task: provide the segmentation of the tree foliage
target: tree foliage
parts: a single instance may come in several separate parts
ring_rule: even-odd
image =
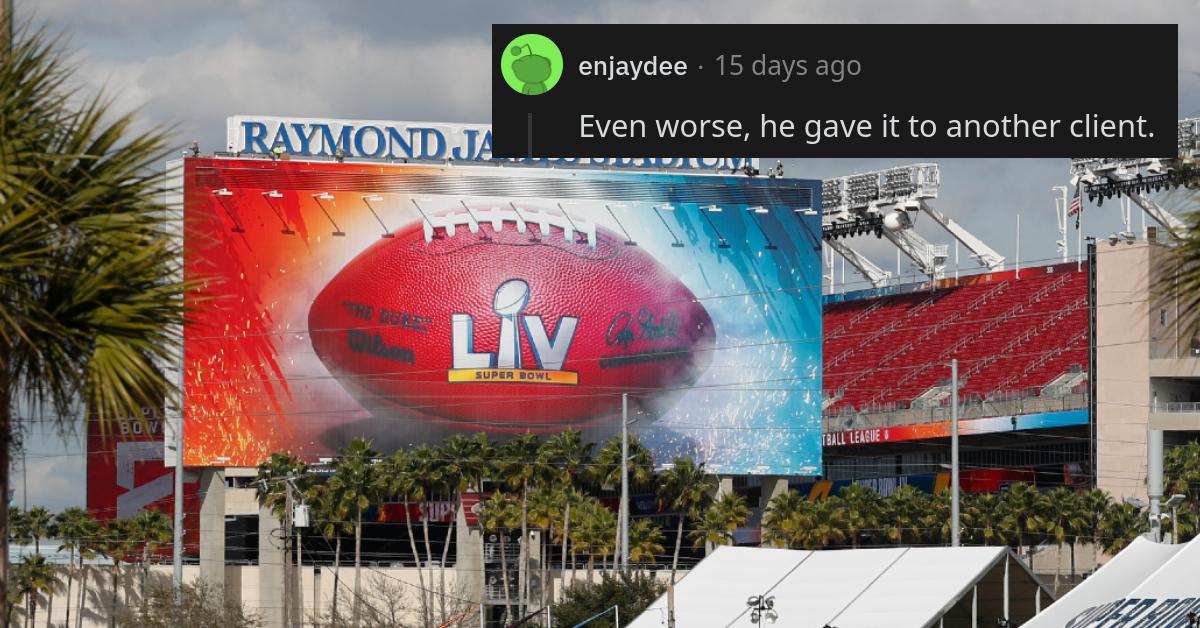
[[[665,585],[648,574],[621,573],[615,576],[606,574],[596,583],[584,582],[576,583],[565,590],[559,603],[552,607],[553,624],[557,626],[574,626],[604,610],[614,606],[618,606],[623,625],[640,614],[665,591]],[[611,628],[615,625],[613,616],[609,614],[588,624],[589,628]]]

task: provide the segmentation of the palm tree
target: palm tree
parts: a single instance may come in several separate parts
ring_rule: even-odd
[[[142,406],[161,404],[171,385],[156,365],[169,362],[178,344],[183,286],[171,278],[182,252],[162,213],[166,137],[159,129],[135,135],[133,117],[110,110],[111,97],[79,94],[59,40],[23,30],[0,61],[0,117],[12,122],[0,125],[0,255],[0,495],[8,496],[13,412],[19,395],[32,407],[46,407],[65,424],[78,415],[79,403],[104,430],[128,416],[142,416]],[[8,498],[0,502],[0,574],[8,570]],[[6,580],[0,577],[0,601],[8,598]],[[0,607],[0,625],[7,624],[7,607]]]
[[[327,540],[334,539],[334,584],[330,615],[333,620],[341,620],[338,611],[338,598],[340,586],[340,560],[343,534],[353,534],[353,528],[348,519],[349,515],[347,505],[337,500],[337,496],[323,483],[314,483],[307,492],[306,498],[312,509],[313,518],[320,533]]]
[[[485,440],[469,439],[461,435],[454,435],[446,439],[438,448],[438,456],[441,466],[442,484],[444,488],[452,492],[453,510],[443,546],[442,559],[439,566],[439,589],[443,606],[446,592],[445,575],[452,535],[456,534],[458,515],[463,507],[463,492],[476,488],[476,480],[488,465],[489,461],[482,457],[483,445],[487,440],[486,433],[481,433]]]
[[[920,518],[921,526],[921,535],[925,541],[931,544],[948,545],[952,540],[953,519],[951,515],[952,507],[952,493],[948,490],[944,490],[934,495],[926,498],[927,510],[925,515]],[[970,500],[963,500],[959,518],[960,534],[965,531],[970,531],[975,525],[974,513],[968,506]]]
[[[88,589],[87,584],[89,570],[83,564],[83,559],[98,556],[104,556],[108,543],[106,528],[106,523],[94,519],[94,528],[89,536],[83,537],[80,555],[80,564],[81,570],[79,600],[79,611],[76,618],[76,628],[83,628],[83,612],[86,607]],[[97,581],[97,602],[103,586],[101,579],[101,569],[98,565],[95,569]]]
[[[424,566],[414,533],[410,504],[420,504],[428,497],[425,491],[426,484],[420,479],[421,469],[420,464],[414,461],[411,452],[401,450],[384,460],[378,471],[378,485],[381,496],[390,496],[400,499],[404,506],[405,525],[410,548],[419,580],[421,603],[426,623],[432,623],[432,613],[431,599],[428,595],[429,590],[424,583]]]
[[[479,517],[482,527],[488,531],[493,531],[498,533],[500,548],[501,577],[505,603],[506,619],[510,621],[515,617],[513,610],[510,582],[508,571],[508,559],[507,540],[508,530],[512,528],[520,516],[511,501],[501,492],[494,492],[488,500],[481,502],[482,507]]]
[[[843,516],[843,510],[837,497],[832,497],[824,501],[812,504],[806,517],[807,529],[805,536],[806,546],[812,549],[821,548],[827,548],[844,542],[846,537],[846,526]]]
[[[121,562],[130,550],[130,544],[128,540],[126,521],[114,518],[106,521],[101,531],[101,552],[112,561],[112,589],[110,613],[110,628],[115,628],[118,611],[118,594],[120,586],[120,570]]]
[[[1073,551],[1074,545],[1073,538],[1077,530],[1082,527],[1078,495],[1072,489],[1065,487],[1056,487],[1041,496],[1038,512],[1035,516],[1037,527],[1056,543],[1059,554],[1059,558],[1056,564],[1055,585],[1055,595],[1058,596],[1061,574],[1063,543],[1070,543],[1072,547],[1072,566],[1074,562]]]
[[[705,547],[706,552],[716,545],[729,545],[733,543],[733,532],[748,521],[751,513],[744,497],[735,493],[728,492],[722,494],[705,512],[701,520],[700,527],[693,531],[694,547]]]
[[[45,558],[39,554],[26,555],[16,571],[17,594],[26,598],[27,602],[27,626],[36,626],[36,615],[39,593],[50,594],[58,586],[59,581],[53,565],[47,562]],[[47,613],[53,608],[48,605]]]
[[[66,595],[67,601],[64,626],[71,627],[72,588],[75,572],[76,557],[78,560],[78,569],[81,579],[81,590],[79,600],[79,612],[82,612],[84,582],[83,581],[83,562],[87,554],[90,554],[89,543],[96,535],[99,528],[98,523],[86,510],[76,507],[69,507],[55,517],[56,536],[62,541],[58,551],[65,549],[69,551],[69,560]]]
[[[563,506],[563,493],[559,487],[549,482],[534,489],[529,498],[529,522],[532,527],[545,531],[539,540],[542,559],[540,563],[541,585],[540,595],[542,600],[547,600],[548,591],[548,578],[550,554],[549,549],[557,532],[556,525],[561,519]]]
[[[1037,540],[1039,528],[1037,518],[1038,510],[1041,503],[1040,494],[1036,488],[1026,483],[1018,483],[1010,486],[1009,490],[1003,494],[1003,506],[1002,510],[1005,529],[1010,532],[1010,537],[1015,541],[1017,550],[1026,548],[1028,564],[1032,570],[1033,546]],[[1025,542],[1026,538],[1031,541],[1027,548]]]
[[[621,455],[622,449],[620,436],[616,435],[602,445],[587,473],[588,479],[606,489],[619,487],[621,482]],[[654,464],[652,454],[634,434],[627,434],[628,458],[628,482],[631,490],[649,485],[654,476]],[[614,532],[614,544],[619,543],[619,529]]]
[[[860,537],[863,532],[875,530],[879,525],[879,508],[880,498],[878,494],[873,488],[858,484],[850,484],[840,489],[838,495],[844,508],[842,515],[842,520],[846,527],[846,532],[853,548],[858,548]]]
[[[1002,498],[996,493],[969,493],[964,495],[963,511],[974,523],[969,529],[969,537],[987,546],[994,541],[1004,541],[1002,508],[1003,504]]]
[[[563,499],[562,548],[561,552],[562,564],[562,578],[566,576],[567,546],[570,533],[571,493],[574,489],[577,477],[587,466],[591,460],[594,444],[582,441],[582,432],[578,430],[566,430],[548,439],[543,449],[543,463],[558,474],[558,480],[564,493]]]
[[[40,553],[40,540],[51,535],[54,517],[48,510],[40,506],[36,506],[22,513],[21,522],[25,537],[30,539],[34,545],[36,555]]]
[[[1192,512],[1193,523],[1189,527],[1193,530],[1200,530],[1200,440],[1194,440],[1184,445],[1172,448],[1165,454],[1164,469],[1170,494],[1178,493],[1187,496],[1187,509]],[[1183,527],[1181,527],[1180,540],[1184,540]]]
[[[763,541],[773,546],[780,547],[793,547],[787,532],[787,522],[797,513],[801,512],[808,504],[807,500],[794,490],[789,489],[771,499],[764,514],[763,525]]]
[[[650,519],[641,518],[632,520],[629,531],[630,543],[630,560],[637,564],[654,564],[657,557],[665,552],[663,544],[664,535],[661,528],[654,524]]]
[[[510,488],[520,491],[520,506],[521,540],[518,550],[519,577],[518,610],[519,616],[525,616],[528,600],[528,498],[531,484],[545,475],[546,469],[542,464],[541,445],[539,437],[535,434],[529,432],[516,436],[503,446],[500,453],[499,471],[505,482]]]
[[[378,497],[381,491],[381,486],[375,467],[375,461],[378,455],[371,447],[370,441],[357,437],[340,450],[333,466],[333,474],[326,482],[342,508],[353,515],[355,545],[354,549],[355,571],[353,589],[354,600],[352,608],[352,621],[355,626],[359,625],[361,618],[361,560],[362,514]]]
[[[614,512],[600,503],[598,499],[588,496],[579,502],[577,522],[573,539],[573,544],[586,550],[588,555],[587,572],[587,581],[592,582],[595,558],[598,553],[603,558],[611,554],[615,548],[613,531],[616,527],[616,516]]]
[[[1103,550],[1110,555],[1114,555],[1123,549],[1148,528],[1148,521],[1141,509],[1124,502],[1114,502],[1109,504],[1108,508],[1101,522],[1102,537],[1101,538]]]
[[[126,530],[129,540],[141,546],[142,577],[140,586],[143,609],[146,602],[146,585],[149,573],[149,562],[151,554],[160,546],[172,540],[173,536],[173,527],[171,518],[157,510],[142,510],[127,522]]]
[[[928,507],[928,499],[926,495],[911,485],[904,485],[882,501],[883,511],[881,515],[881,521],[884,528],[884,537],[893,544],[915,543],[920,541],[921,521]]]
[[[671,580],[675,582],[676,575],[685,519],[689,517],[695,519],[703,512],[711,499],[715,484],[705,470],[703,462],[697,465],[689,457],[680,457],[675,459],[673,466],[662,473],[659,479],[659,498],[667,509],[676,513],[678,519],[672,563]]]
[[[1112,501],[1111,496],[1103,490],[1097,488],[1084,493],[1080,498],[1080,507],[1088,522],[1086,530],[1093,546],[1093,570],[1099,566],[1099,560],[1101,543],[1100,538],[1102,534],[1102,521]]]

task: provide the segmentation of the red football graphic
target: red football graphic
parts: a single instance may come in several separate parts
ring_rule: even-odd
[[[474,429],[511,432],[596,424],[619,413],[622,393],[628,393],[642,405],[670,403],[671,392],[694,383],[710,362],[715,334],[710,316],[688,288],[644,250],[602,227],[561,214],[513,207],[431,216],[402,228],[361,252],[330,281],[312,303],[308,321],[314,351],[333,375],[375,416],[421,417]]]

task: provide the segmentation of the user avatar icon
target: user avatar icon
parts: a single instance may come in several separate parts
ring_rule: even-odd
[[[561,77],[563,70],[562,56],[556,44],[550,39],[538,34],[526,34],[513,39],[507,47],[501,61],[501,72],[507,84],[515,91],[524,95],[541,95],[551,90]]]

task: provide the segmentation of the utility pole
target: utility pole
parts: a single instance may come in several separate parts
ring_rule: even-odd
[[[627,570],[629,558],[629,542],[628,531],[629,509],[628,460],[629,456],[628,449],[628,394],[623,392],[622,397],[621,452],[621,493],[620,497],[619,546],[620,558],[619,569],[623,572]]]
[[[675,613],[674,590],[674,583],[673,580],[668,582],[667,589],[667,624],[668,628],[676,628]]]
[[[952,393],[951,410],[951,538],[952,547],[960,547],[960,487],[959,438],[959,400],[958,363],[957,359],[952,359],[951,364]]]
[[[1162,542],[1161,525],[1161,499],[1163,495],[1163,431],[1151,429],[1148,434],[1147,448],[1148,456],[1148,487],[1150,530],[1151,539],[1157,543]]]
[[[292,605],[294,583],[290,572],[294,571],[288,550],[291,537],[291,522],[294,508],[292,492],[291,477],[284,478],[285,490],[285,504],[282,523],[283,527],[282,542],[284,553],[284,597],[283,620],[284,626],[291,628],[295,622]]]

